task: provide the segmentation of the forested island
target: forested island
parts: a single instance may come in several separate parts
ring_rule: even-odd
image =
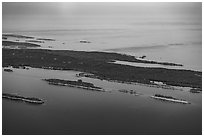
[[[80,80],[74,81],[69,80],[55,79],[43,79],[43,80],[48,82],[48,83],[52,85],[65,86],[80,88],[89,90],[93,90],[100,91],[104,92],[105,90],[100,87],[98,87],[91,83],[85,82],[79,79]]]
[[[189,102],[185,100],[179,99],[169,96],[162,95],[158,94],[156,94],[153,96],[150,97],[156,99],[160,100],[172,102],[176,103],[189,104],[191,104]]]
[[[160,68],[147,68],[131,66],[124,65],[111,63],[109,62],[114,62],[115,60],[132,62],[143,63],[153,63],[143,60],[138,60],[133,56],[115,53],[97,52],[76,51],[66,50],[58,50],[36,49],[8,49],[2,48],[2,66],[4,67],[11,66],[15,67],[22,66],[27,66],[37,68],[49,69],[58,70],[72,70],[89,73],[93,75],[95,79],[96,78],[103,80],[113,80],[123,82],[133,82],[147,84],[152,84],[151,81],[156,81],[161,82],[167,85],[176,86],[197,88],[202,90],[202,77],[198,77],[203,74],[202,72],[187,70],[179,70]]]
[[[38,98],[32,97],[26,97],[19,95],[14,94],[2,93],[2,98],[3,98],[16,101],[22,101],[28,103],[39,104],[43,104],[44,102],[44,101]]]
[[[13,70],[11,69],[4,69],[5,72],[13,72]]]

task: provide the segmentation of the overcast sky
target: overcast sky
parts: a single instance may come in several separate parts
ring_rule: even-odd
[[[69,28],[69,25],[91,25],[99,23],[104,24],[108,24],[125,23],[129,20],[137,20],[142,19],[146,20],[151,19],[165,20],[167,18],[190,18],[196,21],[201,22],[202,14],[202,3],[140,3],[5,3],[4,1],[2,9],[3,31],[12,30],[26,30],[49,29],[56,29]],[[128,18],[127,20],[123,18]]]

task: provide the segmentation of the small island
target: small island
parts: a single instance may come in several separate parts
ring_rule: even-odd
[[[2,95],[2,99],[3,98],[16,101],[22,101],[28,103],[39,104],[43,104],[44,102],[44,101],[38,98],[30,97],[26,97],[19,95],[13,94],[3,93]]]
[[[26,42],[30,42],[37,43],[44,43],[44,41],[34,40],[26,40]]]
[[[122,90],[117,90],[122,93],[129,94],[136,96],[141,95],[139,94],[135,91],[131,90],[121,89]]]
[[[13,70],[11,69],[4,69],[5,72],[13,72]]]
[[[202,89],[198,88],[191,88],[190,91],[192,93],[201,93]]]
[[[189,104],[191,104],[189,102],[184,100],[175,98],[170,96],[160,95],[161,94],[156,94],[153,96],[151,96],[151,98],[158,99],[159,100],[172,102],[176,103]]]
[[[65,80],[57,79],[43,79],[43,80],[48,82],[48,84],[62,86],[66,86],[80,88],[89,90],[93,90],[98,91],[105,92],[105,90],[103,88],[95,86],[94,84],[86,82],[84,82],[80,79],[76,81]]]
[[[80,40],[80,43],[92,43],[90,41],[84,40]]]
[[[55,41],[55,39],[45,38],[37,38],[37,40],[41,40],[48,41]]]

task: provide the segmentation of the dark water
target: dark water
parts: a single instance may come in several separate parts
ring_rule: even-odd
[[[34,96],[44,99],[46,103],[42,105],[35,105],[7,100],[3,99],[2,103],[2,128],[3,134],[117,134],[115,135],[122,134],[201,134],[202,126],[202,105],[201,94],[194,94],[184,91],[174,91],[147,87],[136,85],[125,85],[103,81],[88,79],[84,79],[82,80],[92,81],[94,84],[102,86],[107,89],[120,89],[122,88],[133,89],[144,94],[140,96],[133,96],[115,91],[103,93],[95,92],[81,89],[66,87],[61,87],[50,85],[40,79],[43,78],[51,78],[55,77],[67,79],[76,79],[75,74],[77,72],[54,71],[35,69],[25,70],[15,69],[13,73],[3,72],[2,78],[3,92],[10,93],[18,93],[25,96]],[[163,94],[185,99],[192,103],[188,105],[164,102],[152,99],[148,96],[156,93],[163,93]]]

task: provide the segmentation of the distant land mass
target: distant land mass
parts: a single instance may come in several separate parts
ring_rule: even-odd
[[[133,62],[144,63],[152,63],[150,62],[141,60],[137,60],[134,56],[124,55],[116,53],[94,52],[77,51],[63,50],[57,50],[35,49],[4,49],[3,47],[2,53],[2,57],[3,67],[12,66],[28,66],[36,68],[52,69],[57,70],[72,70],[90,73],[94,74],[95,78],[98,78],[102,80],[112,80],[126,82],[133,82],[147,84],[151,84],[151,81],[158,81],[168,85],[174,86],[189,87],[202,89],[202,78],[199,76],[203,73],[198,71],[184,70],[179,70],[160,68],[147,68],[130,66],[118,64],[110,63],[116,60]]]
[[[40,45],[26,42],[20,42],[6,41],[2,41],[2,45],[8,47],[14,47],[23,48],[36,47],[42,47]]]

